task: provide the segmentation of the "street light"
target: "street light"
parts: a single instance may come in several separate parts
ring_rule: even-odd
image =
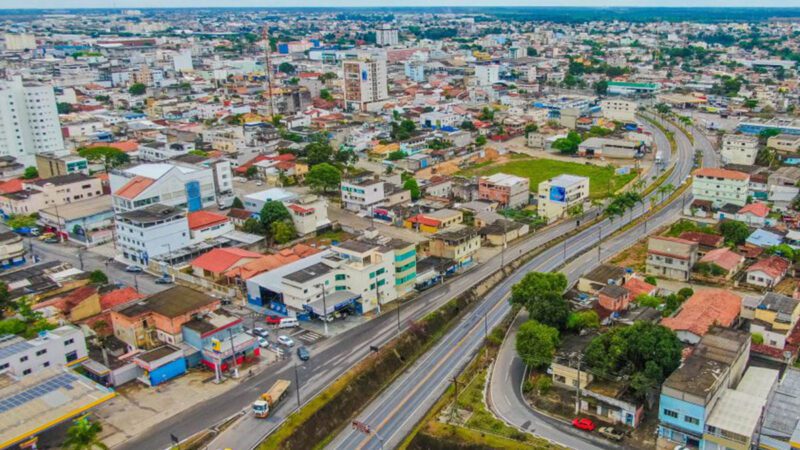
[[[294,364],[294,370],[296,386],[297,408],[299,410],[301,405],[300,388],[300,383],[299,379],[298,366],[296,362]],[[305,366],[300,366],[300,368],[305,369]]]
[[[318,283],[315,287],[319,287],[322,290],[323,309],[322,319],[324,324],[324,333],[327,338],[328,335],[328,323],[327,321],[328,317],[327,313],[326,296],[325,288],[322,283]]]

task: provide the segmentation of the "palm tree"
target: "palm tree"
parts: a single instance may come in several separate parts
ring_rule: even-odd
[[[99,438],[99,434],[102,430],[102,425],[98,422],[91,422],[85,417],[76,421],[67,431],[67,437],[62,446],[67,450],[94,450],[92,449],[108,450],[108,446],[103,443]]]
[[[663,201],[665,195],[667,195],[670,193],[675,190],[674,184],[668,183],[664,185],[663,185],[658,188],[658,192],[660,195],[661,201]]]

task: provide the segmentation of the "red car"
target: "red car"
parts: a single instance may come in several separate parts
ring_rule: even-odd
[[[572,420],[572,425],[576,428],[586,431],[593,431],[596,427],[595,423],[591,420],[587,418],[576,418]]]
[[[267,315],[265,318],[265,322],[268,324],[275,325],[280,324],[280,322],[282,318],[281,316],[273,315]]]

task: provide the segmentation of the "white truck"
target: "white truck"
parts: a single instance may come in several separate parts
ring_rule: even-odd
[[[269,390],[261,395],[258,400],[253,403],[252,408],[255,416],[259,418],[264,418],[268,417],[271,411],[277,403],[279,403],[286,396],[291,383],[289,380],[278,379]]]

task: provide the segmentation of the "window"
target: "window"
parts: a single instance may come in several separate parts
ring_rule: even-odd
[[[27,369],[23,370],[23,375],[29,375],[32,371],[32,369]]]
[[[8,368],[9,367],[9,363],[5,363],[1,365],[0,366],[0,370],[4,370]]]
[[[19,359],[20,362],[24,362],[28,360],[28,356],[24,356]]]
[[[685,422],[695,425],[699,425],[699,419],[691,416],[685,416],[684,419]]]
[[[46,354],[47,352],[47,350],[45,349],[43,349],[36,352],[36,356],[40,356]]]
[[[50,366],[50,362],[48,362],[50,361],[46,362],[43,364],[43,368],[44,367],[46,368]]]
[[[665,408],[664,408],[663,412],[665,416],[671,417],[674,418],[678,418],[678,413],[675,411]]]

